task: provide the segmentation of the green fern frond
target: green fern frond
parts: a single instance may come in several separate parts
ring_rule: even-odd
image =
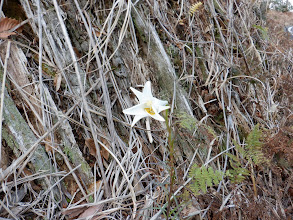
[[[241,182],[246,178],[244,177],[250,175],[250,171],[247,168],[243,167],[243,160],[250,161],[248,162],[253,163],[257,165],[267,162],[267,160],[264,156],[264,155],[262,151],[262,146],[263,144],[261,140],[262,140],[263,136],[261,129],[260,131],[259,125],[256,125],[253,130],[249,133],[247,137],[246,144],[244,147],[242,147],[234,141],[235,148],[237,153],[237,156],[228,152],[227,155],[229,157],[229,161],[231,168],[224,174],[234,183],[239,183]]]
[[[199,167],[195,164],[194,164],[191,169],[189,173],[189,177],[192,178],[192,183],[190,187],[194,194],[197,195],[198,195],[200,190],[201,191],[204,193],[208,192],[207,191],[207,187],[211,187],[214,185],[218,185],[221,180],[222,180],[224,173],[218,170],[214,170],[212,167],[206,168],[208,167]]]
[[[233,184],[234,183],[240,183],[244,181],[246,177],[246,176],[250,175],[250,171],[245,168],[239,167],[235,167],[234,169],[230,169],[226,171],[225,176],[227,176]]]
[[[181,112],[181,113],[176,116],[179,118],[179,123],[180,127],[181,127],[190,131],[194,131],[195,128],[196,130],[197,125],[197,121],[190,115],[186,114],[188,113]]]
[[[266,158],[265,158],[263,153],[262,150],[263,143],[261,141],[263,137],[262,131],[260,130],[259,125],[258,123],[254,128],[249,134],[247,138],[247,144],[245,147],[245,153],[244,155],[247,160],[251,160],[257,165],[267,162]]]
[[[230,179],[232,183],[239,183],[243,181],[244,181],[245,177],[249,175],[250,175],[250,171],[244,167],[243,166],[241,163],[240,157],[239,159],[236,155],[229,153],[227,153],[227,155],[229,158],[229,162],[232,169],[227,170],[225,174],[225,176],[229,178]],[[236,148],[237,150],[237,147]]]

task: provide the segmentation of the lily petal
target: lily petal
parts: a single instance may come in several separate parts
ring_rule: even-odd
[[[139,101],[140,103],[142,99],[143,101],[143,93],[139,91],[134,88],[130,87],[130,88],[132,91],[137,97]]]
[[[168,104],[168,101],[162,100],[160,100],[154,97],[153,100],[154,104],[157,105],[164,106]]]
[[[144,99],[146,99],[153,98],[151,90],[151,82],[149,81],[148,80],[145,84],[144,89],[143,87],[143,91]]]
[[[158,114],[159,113],[162,111],[170,108],[170,106],[161,106],[161,105],[157,107]]]
[[[141,118],[147,117],[147,119],[149,119],[148,117],[151,117],[157,120],[161,121],[165,121],[165,120],[159,113],[162,111],[170,108],[170,106],[165,106],[169,103],[167,101],[156,99],[158,98],[153,97],[151,89],[151,82],[147,81],[141,93],[140,91],[139,91],[131,87],[132,88],[130,88],[137,97],[139,100],[139,104],[127,109],[123,110],[124,115],[125,114],[133,115],[135,116],[131,125],[132,128]]]
[[[141,104],[139,104],[134,106],[127,109],[124,109],[123,112],[124,114],[135,115],[147,115],[144,109],[145,104],[143,103]]]
[[[165,120],[162,116],[158,114],[157,110],[154,108],[153,107],[153,111],[156,113],[152,115],[150,114],[148,115],[155,119],[161,121],[165,121]]]
[[[131,125],[132,128],[140,119],[141,119],[147,116],[148,116],[147,112],[146,115],[135,115],[135,116]]]
[[[153,115],[150,115],[151,117],[157,120],[161,121],[165,121],[165,120],[162,116],[157,113]]]

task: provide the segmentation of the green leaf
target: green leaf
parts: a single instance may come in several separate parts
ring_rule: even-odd
[[[208,192],[207,191],[207,187],[211,187],[219,184],[220,180],[222,180],[224,173],[218,170],[215,170],[211,167],[198,167],[195,163],[190,170],[189,175],[190,178],[192,178],[192,182],[190,186],[191,189],[195,195],[198,195],[201,190],[204,193]]]

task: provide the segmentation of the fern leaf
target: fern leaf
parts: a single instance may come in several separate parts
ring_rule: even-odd
[[[202,6],[202,2],[197,2],[199,3],[195,3],[190,7],[189,12],[190,16],[191,16]]]
[[[220,181],[223,177],[223,172],[219,171],[220,170],[215,170],[211,167],[207,168],[208,167],[199,167],[195,164],[194,164],[191,169],[189,175],[190,178],[192,178],[192,183],[190,187],[194,194],[198,195],[200,190],[201,191],[204,193],[208,192],[207,191],[207,187],[211,187],[214,185],[218,185]]]
[[[181,127],[190,131],[194,131],[195,128],[196,130],[197,124],[196,120],[192,117],[192,116],[185,113],[180,113],[178,116],[179,120],[179,124]]]
[[[256,125],[253,130],[249,133],[247,137],[246,144],[244,147],[242,147],[234,141],[236,151],[238,152],[239,157],[230,153],[226,153],[229,158],[229,162],[232,169],[228,170],[225,174],[233,183],[239,183],[241,182],[246,178],[244,177],[250,175],[250,171],[244,167],[241,166],[243,166],[241,162],[240,158],[242,158],[248,161],[257,165],[261,163],[263,163],[267,162],[267,160],[264,156],[263,152],[262,151],[262,136],[263,138],[262,132],[259,127],[259,125]]]
[[[262,147],[263,143],[261,142],[262,136],[262,132],[259,128],[259,124],[257,124],[254,128],[249,134],[247,138],[247,146],[245,147],[246,151],[245,157],[249,160],[250,158],[256,165],[266,162],[266,158],[264,156],[262,151]]]
[[[226,176],[230,179],[232,183],[239,183],[243,181],[244,181],[245,177],[246,176],[250,174],[250,171],[245,168],[243,168],[240,160],[237,156],[230,153],[227,153],[227,154],[229,158],[229,162],[232,169],[227,170],[225,174],[225,176]],[[244,150],[242,151],[244,154]],[[241,147],[239,146],[242,149]]]

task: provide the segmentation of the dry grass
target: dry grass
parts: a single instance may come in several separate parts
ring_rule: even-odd
[[[6,82],[7,92],[1,92],[1,106],[4,116],[2,137],[0,181],[0,217],[20,219],[87,219],[151,219],[166,218],[166,209],[170,211],[169,219],[289,219],[292,214],[292,100],[292,61],[291,41],[280,26],[291,23],[291,14],[280,14],[270,11],[265,21],[260,1],[202,1],[203,5],[190,14],[190,8],[198,1],[123,1],[119,0],[107,1],[51,1],[20,0],[13,3],[11,7],[21,8],[23,15],[22,20],[29,23],[20,35],[11,37],[11,41],[1,41],[0,52],[3,75],[3,88]],[[129,91],[130,86],[142,85],[148,80],[152,81],[154,94],[162,99],[168,99],[171,107],[169,121],[175,141],[175,163],[169,163],[168,133],[165,124],[153,120],[151,125],[154,143],[150,145],[142,120],[134,129],[129,128],[133,117],[122,114],[122,110],[135,104],[135,98]],[[223,178],[219,185],[208,188],[208,193],[197,196],[190,190],[188,173],[193,163],[212,167],[224,173],[232,167],[227,152],[237,156],[243,166],[252,173],[241,182],[234,185],[229,178]],[[234,145],[245,146],[247,136],[257,123],[263,131],[263,150],[270,162],[265,165],[255,165],[241,156]],[[5,102],[11,97],[27,127],[18,133],[13,124],[13,117],[8,124]],[[175,168],[175,184],[170,187],[170,167]],[[9,7],[2,1],[5,16],[17,17],[9,13]],[[185,125],[181,122],[187,114],[190,125]],[[28,143],[22,141],[29,134]]]

